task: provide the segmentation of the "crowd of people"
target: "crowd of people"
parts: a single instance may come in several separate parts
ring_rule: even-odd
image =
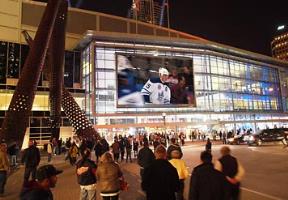
[[[29,147],[24,150],[22,155],[21,162],[25,165],[23,187],[20,196],[21,200],[32,199],[48,200],[53,199],[53,195],[50,189],[56,186],[58,174],[63,172],[57,169],[50,163],[54,154],[58,154],[65,153],[65,160],[69,160],[70,164],[76,168],[75,173],[80,189],[80,200],[96,199],[97,189],[104,200],[117,200],[121,191],[121,184],[125,180],[119,162],[133,162],[133,158],[140,167],[141,187],[146,194],[147,200],[184,200],[184,184],[189,174],[183,155],[182,147],[178,143],[175,138],[161,142],[161,134],[154,137],[156,144],[150,145],[149,138],[145,136],[138,138],[129,137],[119,135],[114,137],[114,141],[111,145],[103,138],[93,140],[71,141],[71,138],[67,139],[62,150],[55,150],[55,145],[53,146],[53,139],[47,144],[48,164],[39,167],[39,164],[41,159],[40,152],[34,141],[29,141]],[[200,156],[201,164],[195,167],[192,172],[189,188],[189,200],[234,200],[239,199],[240,193],[240,183],[245,173],[244,168],[236,158],[231,155],[231,149],[227,146],[221,147],[221,157],[213,164],[211,151],[212,144],[209,139],[205,146],[205,151],[201,152]],[[11,168],[9,159],[7,145],[1,142],[0,149],[0,195],[3,195],[6,181]],[[95,160],[91,157],[93,150],[95,153]],[[54,143],[58,145],[58,140],[55,139]]]

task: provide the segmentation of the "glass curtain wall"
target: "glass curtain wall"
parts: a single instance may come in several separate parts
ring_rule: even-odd
[[[83,87],[89,94],[86,98],[86,104],[87,112],[91,114],[93,109],[97,114],[105,114],[121,112],[129,112],[133,113],[138,112],[175,112],[183,113],[193,111],[207,111],[216,112],[237,111],[241,112],[250,111],[254,112],[263,111],[282,111],[280,90],[279,89],[279,80],[278,69],[263,65],[239,61],[235,59],[229,59],[224,57],[205,54],[201,54],[166,52],[158,52],[158,56],[182,57],[193,58],[194,78],[197,107],[191,108],[116,108],[116,63],[115,58],[116,53],[144,54],[153,56],[153,52],[139,49],[126,49],[95,46],[94,50],[95,54],[95,71],[92,68],[91,60],[89,57],[91,54],[91,45],[82,53],[83,71],[82,81]],[[92,71],[95,72],[95,85],[92,87]],[[95,90],[95,101],[90,97]],[[108,121],[100,124],[111,124]]]

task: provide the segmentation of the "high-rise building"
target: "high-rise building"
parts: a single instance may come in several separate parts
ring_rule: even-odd
[[[166,23],[167,25],[167,21],[165,16],[167,15],[167,7],[165,3],[167,1],[153,0],[133,0],[131,8],[128,12],[129,12],[129,17],[140,21],[157,25],[165,26]]]
[[[271,43],[272,52],[272,56],[279,59],[288,61],[288,26],[282,25],[277,27],[277,32]]]

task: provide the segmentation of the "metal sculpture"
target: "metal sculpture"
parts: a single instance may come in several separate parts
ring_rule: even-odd
[[[47,50],[49,45],[55,22],[58,11],[61,4],[61,2],[63,6],[63,1],[55,0],[50,0],[47,5],[35,36],[35,39],[30,50],[26,60],[20,77],[11,101],[7,112],[2,125],[0,137],[5,140],[8,145],[16,141],[21,145],[24,137],[27,126],[28,128],[29,119],[37,87],[38,81],[39,81],[45,58]]]
[[[52,36],[49,48],[47,57],[48,63],[47,67],[49,68],[48,73],[50,70],[49,82],[49,86],[50,90],[49,94],[50,110],[50,119],[51,125],[50,123],[51,136],[58,139],[60,134],[61,116],[61,101],[63,82],[64,69],[63,65],[65,50],[65,37],[66,23],[68,4],[65,0],[65,6],[62,6],[58,13],[57,19],[54,26],[54,30]]]
[[[45,66],[43,70],[43,74],[49,81],[49,90],[50,88],[49,97],[50,106],[51,134],[51,138],[59,138],[60,125],[61,115],[61,103],[65,113],[72,125],[75,130],[77,135],[82,138],[87,138],[98,137],[98,133],[96,131],[93,127],[92,123],[87,119],[85,115],[72,96],[64,87],[63,82],[64,67],[63,63],[65,50],[65,30],[67,11],[67,6],[64,7],[62,6],[58,14],[51,40],[51,43],[47,52],[47,56],[45,62]],[[23,35],[30,47],[32,46],[33,40],[26,31],[22,31]]]
[[[86,117],[84,113],[81,110],[81,109],[76,102],[70,93],[64,88],[63,87],[62,102],[62,107],[65,113],[76,132],[77,136],[81,137],[82,138],[89,139],[95,137],[99,137],[98,133],[97,133],[92,124]]]

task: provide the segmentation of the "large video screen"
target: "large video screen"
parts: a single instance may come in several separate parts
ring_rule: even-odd
[[[190,58],[155,56],[124,54],[122,54],[116,54],[116,59],[117,85],[118,89],[117,93],[118,97],[117,106],[120,107],[196,107],[194,85],[193,64],[193,60]]]

